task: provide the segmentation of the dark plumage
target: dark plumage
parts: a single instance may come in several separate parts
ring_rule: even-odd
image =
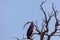
[[[31,38],[33,31],[34,27],[34,23],[32,21],[27,31],[27,35],[28,39],[32,39]]]
[[[24,26],[29,23],[30,23],[30,25],[27,31],[27,35],[26,33],[27,36],[27,39],[31,39],[32,38],[33,28],[34,30],[34,25],[33,21],[31,22],[27,22]]]

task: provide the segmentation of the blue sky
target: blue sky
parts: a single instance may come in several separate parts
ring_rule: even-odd
[[[0,40],[17,40],[11,37],[18,37],[18,38],[22,38],[23,34],[26,34],[24,33],[23,27],[22,27],[27,21],[32,21],[33,20],[35,22],[37,20],[38,21],[38,24],[40,24],[41,21],[41,18],[43,18],[43,14],[42,14],[42,11],[40,11],[40,7],[39,7],[41,2],[41,0],[0,0]],[[51,11],[51,5],[53,1],[55,5],[57,10],[59,10],[60,11],[60,0],[47,0],[47,2],[45,3],[46,5],[43,6],[48,14],[48,10],[50,12]],[[60,40],[60,38],[59,37],[52,37],[51,40]],[[58,16],[58,19],[60,16]],[[37,38],[35,40],[37,39]],[[59,15],[60,15],[60,14]],[[40,25],[39,25],[40,26]]]

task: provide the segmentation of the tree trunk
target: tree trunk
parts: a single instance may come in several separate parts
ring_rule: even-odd
[[[40,40],[43,40],[43,37],[41,37]]]

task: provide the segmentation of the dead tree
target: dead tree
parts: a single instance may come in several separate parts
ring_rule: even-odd
[[[54,3],[52,3],[52,8],[54,15],[56,21],[55,22],[55,27],[54,25],[55,28],[53,32],[49,35],[48,36],[47,34],[48,38],[47,40],[50,40],[51,36],[60,36],[60,35],[55,35],[56,33],[60,33],[60,32],[56,32],[58,31],[58,26],[60,26],[58,18],[57,19],[58,12],[59,11],[55,10]]]
[[[47,17],[46,13],[43,8],[42,5],[43,7],[44,2],[45,2],[47,1],[43,1],[40,6],[41,9],[44,15],[44,19],[42,24],[42,28],[40,32],[37,28],[37,27],[36,25],[36,30],[38,33],[39,36],[40,34],[40,40],[44,40],[44,36],[47,32],[48,34],[49,29],[48,31],[48,24],[50,20],[53,15],[50,16],[48,20]],[[44,28],[45,26],[46,30]],[[36,32],[35,34],[37,34]],[[43,25],[43,23],[44,23],[44,24]]]
[[[41,32],[38,28],[36,24],[35,27],[36,25],[36,31],[39,33],[33,33],[36,34],[40,35],[40,40],[44,40],[44,36],[46,35],[48,37],[47,40],[50,40],[52,36],[60,36],[60,35],[54,35],[57,33],[57,34],[60,33],[60,32],[58,32],[56,31],[60,30],[59,28],[58,30],[58,26],[60,26],[58,18],[57,19],[58,12],[59,11],[55,10],[54,3],[52,3],[52,11],[49,15],[47,19],[47,15],[45,14],[47,14],[43,8],[43,4],[47,1],[42,1],[41,6],[40,4],[41,11],[42,11],[44,15],[44,19],[42,23],[42,27]],[[55,20],[55,27],[54,25],[55,28],[53,32],[50,33],[52,34],[48,34],[49,30],[49,26],[48,26],[50,21],[52,17],[55,17],[56,22]]]
[[[47,40],[50,40],[52,36],[59,36],[60,36],[60,35],[58,35],[58,33],[60,33],[60,32],[57,32],[59,30],[60,30],[59,28],[58,30],[58,26],[60,26],[59,21],[60,23],[60,21],[57,16],[58,14],[58,10],[55,9],[54,4],[53,2],[52,5],[52,12],[48,13],[49,14],[47,18],[47,14],[43,7],[43,4],[47,1],[42,1],[40,7],[40,8],[44,15],[44,19],[43,19],[41,27],[42,27],[40,31],[39,29],[39,25],[38,27],[37,21],[35,25],[33,21],[31,22],[27,22],[24,26],[24,27],[29,23],[30,23],[29,27],[27,31],[27,35],[26,33],[27,37],[27,39],[28,39],[32,40],[32,36],[36,34],[38,34],[35,36],[39,35],[40,36],[40,40],[44,40],[45,38],[45,36],[47,36]],[[52,18],[53,16],[55,19],[55,21],[54,25],[55,23],[54,28],[55,26],[54,31],[49,34],[48,35],[49,29],[49,25],[50,21]],[[33,33],[34,27],[37,29],[35,29],[36,33]],[[55,34],[57,33],[57,35]]]

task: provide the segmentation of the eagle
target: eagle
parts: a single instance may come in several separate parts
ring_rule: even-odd
[[[34,26],[34,22],[33,21],[31,22],[27,22],[24,26],[24,27],[29,23],[30,23],[29,28],[28,28],[26,36],[27,36],[27,39],[31,39],[32,37]]]

